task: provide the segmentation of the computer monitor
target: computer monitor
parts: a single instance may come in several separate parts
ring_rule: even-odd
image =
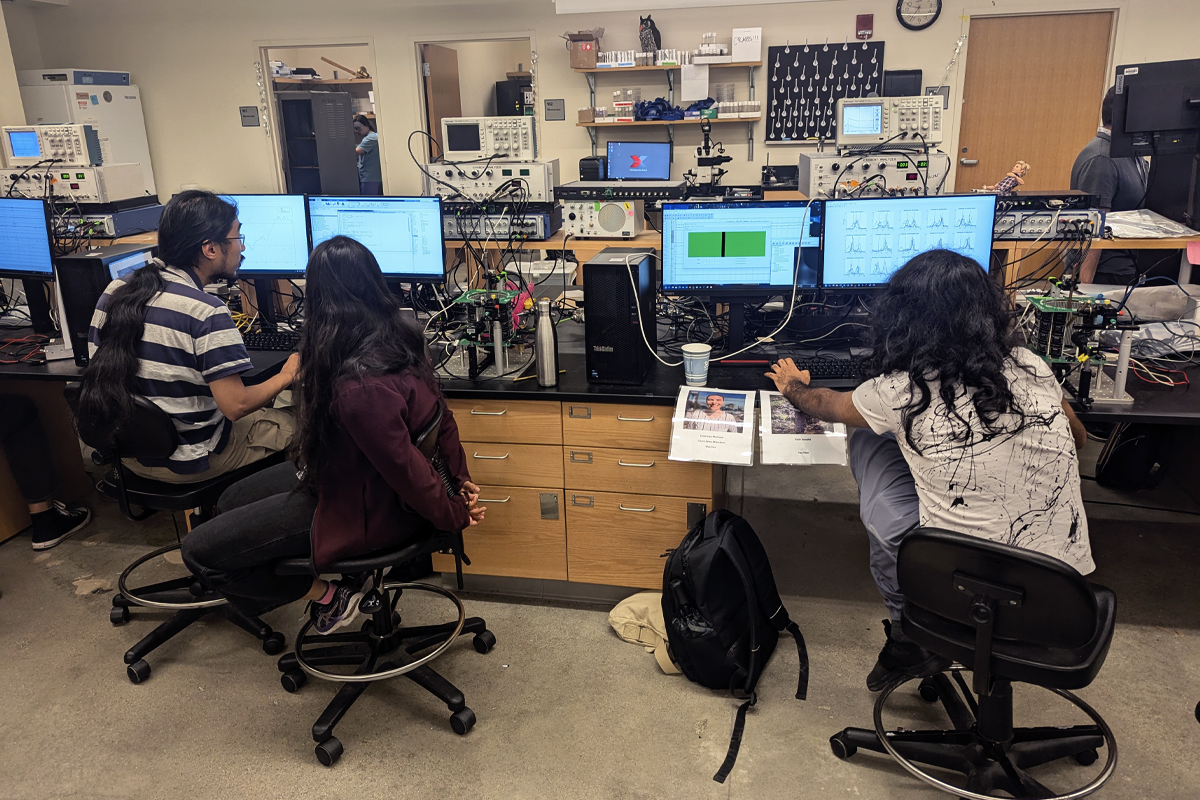
[[[1200,152],[1200,59],[1117,66],[1116,72],[1110,153],[1112,157],[1193,154]]]
[[[311,237],[313,247],[336,235],[345,235],[362,243],[375,255],[386,278],[419,283],[442,283],[445,276],[441,197],[413,197],[309,196],[308,202]]]
[[[53,279],[53,260],[51,250],[51,219],[48,205],[42,199],[0,198],[0,257],[0,277],[49,280]]]
[[[671,142],[609,142],[607,146],[607,179],[612,180],[669,180],[671,165]]]
[[[238,274],[244,277],[302,277],[306,268],[309,252],[309,238],[304,195],[272,195],[247,194],[221,196],[237,206],[241,232],[245,237],[244,260]]]
[[[885,285],[894,272],[918,254],[935,249],[948,249],[973,258],[986,270],[991,256],[996,199],[991,193],[973,195],[834,200],[826,201],[824,210],[823,285],[826,289],[843,290],[875,289]]]
[[[774,202],[694,203],[663,203],[662,208],[662,285],[665,292],[726,298],[779,295],[790,292],[794,283],[800,288],[816,288],[819,284],[822,201],[778,201]]]

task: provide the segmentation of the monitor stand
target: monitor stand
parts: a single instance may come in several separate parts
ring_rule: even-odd
[[[737,352],[745,347],[745,304],[741,302],[728,302],[728,352]]]
[[[275,292],[274,279],[266,278],[257,278],[252,281],[255,291],[256,306],[261,330],[273,332],[277,330],[277,318],[275,306]]]
[[[46,295],[46,287],[47,281],[26,278],[22,279],[22,283],[34,332],[39,334],[52,335],[57,331],[52,320],[49,301]]]

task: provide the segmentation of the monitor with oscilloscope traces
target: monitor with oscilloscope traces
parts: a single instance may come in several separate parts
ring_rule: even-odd
[[[309,254],[308,224],[304,194],[274,195],[245,194],[241,195],[222,195],[222,198],[237,205],[241,234],[245,236],[245,249],[239,275],[246,277],[303,277],[306,268]]]

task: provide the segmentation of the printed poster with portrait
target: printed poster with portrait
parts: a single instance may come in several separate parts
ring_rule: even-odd
[[[753,465],[755,422],[754,392],[689,387],[685,386],[680,389],[672,422],[672,435],[669,459],[677,461],[692,461],[747,466]]]
[[[797,410],[780,392],[760,391],[761,417],[761,463],[799,465],[828,464],[847,465],[847,432],[845,424],[824,422]]]

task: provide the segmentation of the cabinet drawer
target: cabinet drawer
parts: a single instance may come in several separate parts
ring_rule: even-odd
[[[697,521],[713,507],[705,498],[667,497],[648,495],[576,492],[568,490],[566,494],[566,508],[569,533],[567,539],[568,576],[570,581],[645,588],[661,588],[665,560],[661,556],[668,550],[676,547],[687,533],[689,520],[689,503],[696,504],[690,513]]]
[[[600,403],[579,404],[563,402],[562,407],[562,427],[564,444],[576,446],[618,448],[640,450],[669,450],[673,406],[660,406]]]
[[[708,464],[669,461],[667,451],[584,448],[567,446],[562,449],[566,489],[606,492],[705,497],[711,496],[713,480],[713,467]]]
[[[559,402],[522,401],[472,400],[450,399],[447,404],[454,414],[462,441],[479,442],[533,444],[562,444],[561,410]]]
[[[565,521],[562,490],[481,485],[481,502],[487,509],[485,520],[480,525],[467,528],[463,533],[465,551],[473,563],[464,567],[464,572],[485,575],[562,580],[567,580]],[[453,556],[434,554],[434,569],[444,572],[454,572]],[[556,518],[544,520],[542,510],[542,493],[554,496],[553,512]]]
[[[467,465],[473,481],[479,485],[497,485],[535,487],[551,486],[556,487],[563,485],[562,447],[555,445],[533,445],[463,442]]]

